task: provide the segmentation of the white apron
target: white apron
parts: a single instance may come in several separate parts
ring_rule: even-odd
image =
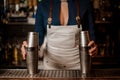
[[[46,53],[44,53],[44,58],[43,62],[44,66],[44,69],[56,70],[57,69],[80,69],[80,63],[79,48],[79,37],[80,27],[79,29],[77,25],[67,26],[55,26],[51,25],[51,29],[50,27],[49,29],[47,25],[47,34],[44,44],[43,44],[44,46],[47,45],[46,49]]]

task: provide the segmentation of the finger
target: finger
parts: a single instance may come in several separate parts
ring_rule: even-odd
[[[23,46],[27,47],[27,41],[23,41]]]
[[[89,53],[91,56],[95,54],[96,51],[97,53],[97,46],[95,46],[89,49]]]
[[[90,50],[92,50],[89,52],[95,51],[93,50],[97,49],[97,46],[94,41],[90,41],[88,45],[89,49]]]
[[[26,59],[26,53],[27,41],[23,41],[22,48],[21,46],[21,51],[23,59]]]
[[[21,50],[22,55],[23,59],[26,59],[26,48],[25,50],[24,45],[22,45]]]
[[[90,47],[95,45],[95,42],[94,41],[90,41],[88,44],[89,48]]]
[[[97,51],[96,50],[94,51],[91,53],[90,52],[91,55],[89,56],[94,57],[97,55]]]

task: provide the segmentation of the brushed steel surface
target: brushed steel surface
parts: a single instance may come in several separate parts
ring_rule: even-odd
[[[44,78],[80,78],[81,77],[80,72],[79,70],[39,70],[39,72],[38,73],[31,76],[30,73],[29,75],[27,69],[0,69],[0,78],[28,78],[32,77],[33,78],[41,78],[39,77]],[[97,70],[92,70],[90,78],[91,77],[99,77],[108,78],[106,77],[111,78],[109,77],[114,78],[119,78],[120,76],[120,69],[95,69]]]
[[[28,34],[28,38],[27,43],[28,41],[27,52],[26,60],[27,62],[27,68],[29,72],[29,74],[32,74],[30,75],[37,73],[38,69],[38,44],[39,46],[38,42],[39,44],[39,39],[38,38],[39,34],[36,32],[29,32]]]

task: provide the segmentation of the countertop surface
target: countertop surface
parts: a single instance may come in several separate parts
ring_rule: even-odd
[[[32,75],[31,77],[30,73],[29,75],[27,69],[0,69],[0,80],[21,80],[19,79],[26,80],[114,80],[114,79],[116,80],[120,80],[120,69],[94,69],[91,71],[91,75],[88,77],[81,77],[80,70],[45,70],[39,69],[37,74]]]

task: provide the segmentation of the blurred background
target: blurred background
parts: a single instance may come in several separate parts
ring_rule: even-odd
[[[29,31],[33,31],[34,30],[35,18],[36,13],[37,5],[41,0],[0,0],[0,68],[26,68],[26,63],[22,58],[20,48],[23,40],[26,40],[27,34]],[[93,10],[94,26],[95,30],[96,42],[98,46],[98,52],[97,56],[92,58],[92,68],[120,68],[120,26],[120,0],[91,0],[91,2],[93,5]]]

